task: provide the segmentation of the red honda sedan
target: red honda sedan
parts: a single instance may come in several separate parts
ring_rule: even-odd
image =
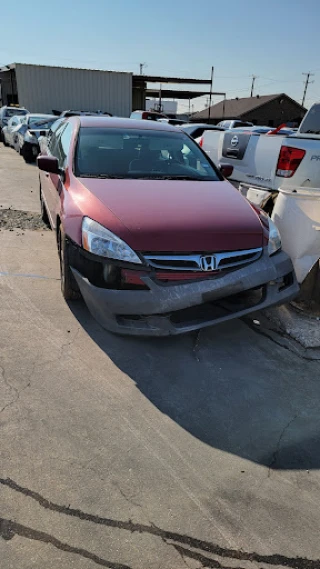
[[[195,142],[186,134],[174,127],[155,122],[81,116],[64,120],[49,135],[38,161],[40,172],[42,215],[56,232],[61,268],[61,288],[65,299],[74,299],[82,296],[94,317],[107,329],[119,333],[162,335],[176,334],[197,329],[243,315],[260,308],[289,301],[297,294],[298,288],[291,261],[282,250],[279,233],[270,219],[252,207],[224,177],[228,172],[228,166],[217,169]]]

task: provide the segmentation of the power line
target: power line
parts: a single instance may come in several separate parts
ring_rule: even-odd
[[[308,86],[310,83],[314,83],[314,81],[310,81],[310,76],[314,76],[314,73],[313,73],[307,72],[309,73],[303,73],[303,75],[306,75],[306,78],[304,90],[302,101],[302,105],[303,107],[305,102]]]

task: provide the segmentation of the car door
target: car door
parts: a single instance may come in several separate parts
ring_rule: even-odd
[[[21,123],[21,125],[17,128],[16,132],[17,136],[17,147],[18,145],[17,151],[20,151],[22,148],[24,142],[24,138],[25,134],[28,129],[28,120],[26,120]]]
[[[63,186],[63,176],[46,172],[41,172],[40,176],[42,193],[50,220],[51,225],[54,229],[56,226],[57,215],[60,210],[60,197]],[[55,156],[58,160],[60,169],[64,169],[71,142],[72,132],[72,125],[67,122],[63,122],[58,128],[56,132],[51,134],[47,149],[48,155]]]
[[[6,133],[5,137],[8,144],[11,145],[12,145],[12,131],[13,127],[17,125],[17,121],[16,117],[12,117],[8,122]]]
[[[17,124],[12,128],[11,133],[11,139],[13,148],[15,148],[15,150],[19,151],[19,147],[18,134],[20,129],[25,121],[24,117],[17,117],[18,119]]]

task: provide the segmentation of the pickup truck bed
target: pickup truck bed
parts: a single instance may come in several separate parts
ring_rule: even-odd
[[[271,191],[278,191],[279,187],[296,185],[300,187],[320,187],[320,139],[303,138],[298,135],[284,136],[274,136],[270,135],[229,132],[205,131],[203,137],[202,148],[210,157],[214,163],[231,163],[234,169],[231,182],[242,183]],[[284,171],[284,175],[278,175],[281,168],[278,162],[282,147],[301,150],[304,154],[299,164],[291,176],[288,171]]]

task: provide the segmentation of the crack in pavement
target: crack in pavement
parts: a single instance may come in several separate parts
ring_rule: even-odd
[[[65,354],[65,350],[73,344],[76,340],[79,334],[80,330],[82,330],[82,328],[83,327],[79,326],[73,337],[62,343],[60,347],[60,353],[58,357],[58,361],[59,359],[60,361]]]
[[[20,395],[31,385],[30,378],[32,377],[35,370],[36,363],[34,363],[31,371],[29,375],[29,379],[26,385],[22,388],[20,390],[11,384],[8,380],[6,376],[5,368],[2,366],[0,366],[0,369],[3,380],[5,384],[9,389],[10,391],[14,391],[15,393],[15,397],[8,403],[0,409],[0,414],[1,414],[7,409],[13,406],[20,399]]]
[[[180,555],[185,562],[185,557],[195,560],[200,562],[204,568],[217,569],[244,569],[240,567],[234,567],[222,565],[217,561],[208,557],[193,551],[187,549],[183,547],[176,544],[171,544]]]
[[[2,366],[0,366],[0,369],[3,380],[5,384],[8,388],[10,390],[10,394],[13,390],[15,392],[15,396],[10,402],[3,406],[0,410],[0,414],[2,413],[8,408],[18,401],[19,397],[19,392],[17,388],[11,385],[6,376],[5,368]]]
[[[126,501],[132,505],[141,508],[143,511],[142,505],[139,503],[134,501],[134,499],[126,495],[126,494],[121,488],[119,485],[115,484],[116,487],[119,491],[121,495]]]
[[[74,547],[64,542],[62,542],[50,534],[40,531],[35,530],[29,527],[20,524],[8,519],[0,518],[0,536],[7,541],[11,540],[16,535],[32,540],[49,544],[62,551],[75,554],[92,561],[98,565],[112,569],[131,569],[131,567],[127,565],[109,561],[104,559],[89,551],[82,548]]]
[[[201,361],[199,355],[198,356],[199,348],[200,336],[202,329],[199,329],[196,333],[193,346],[193,351],[192,349],[195,358],[197,362],[200,362]]]
[[[298,350],[292,349],[286,344],[276,340],[273,335],[269,334],[260,328],[250,322],[247,318],[243,318],[242,321],[244,323],[253,331],[257,334],[262,336],[268,339],[276,345],[288,351],[293,354],[299,358],[310,362],[314,361],[316,362],[320,360],[320,357],[310,357],[300,354]],[[276,332],[272,331],[273,333],[278,335],[285,340],[298,343],[300,349],[307,350],[302,345],[291,337],[286,335],[285,333]],[[307,348],[308,350],[313,351],[317,350],[317,348]]]
[[[294,421],[298,418],[298,415],[295,415],[285,426],[281,432],[278,440],[276,449],[273,454],[270,463],[268,467],[268,478],[270,478],[271,474],[271,468],[276,464],[279,452],[280,452],[280,448],[282,440],[286,432]]]
[[[103,526],[128,531],[132,533],[136,532],[148,534],[158,537],[166,542],[175,542],[175,544],[169,543],[179,548],[181,554],[183,549],[180,544],[199,550],[197,553],[186,549],[189,557],[196,559],[201,563],[203,567],[211,567],[219,569],[230,569],[217,564],[215,561],[205,557],[202,553],[207,553],[224,558],[233,559],[239,561],[248,561],[258,563],[262,563],[274,566],[281,566],[288,567],[292,569],[320,569],[320,560],[315,560],[299,557],[291,558],[280,554],[264,555],[254,552],[247,552],[240,550],[223,548],[216,544],[186,535],[164,530],[153,524],[149,525],[113,519],[87,513],[79,509],[75,509],[51,502],[38,493],[20,485],[9,478],[4,479],[0,477],[0,484],[36,501],[39,505],[48,510],[97,524]],[[8,525],[9,529],[12,527],[15,534],[14,526]],[[5,540],[10,538],[10,532],[8,538],[3,536]],[[207,565],[210,561],[211,565]]]

